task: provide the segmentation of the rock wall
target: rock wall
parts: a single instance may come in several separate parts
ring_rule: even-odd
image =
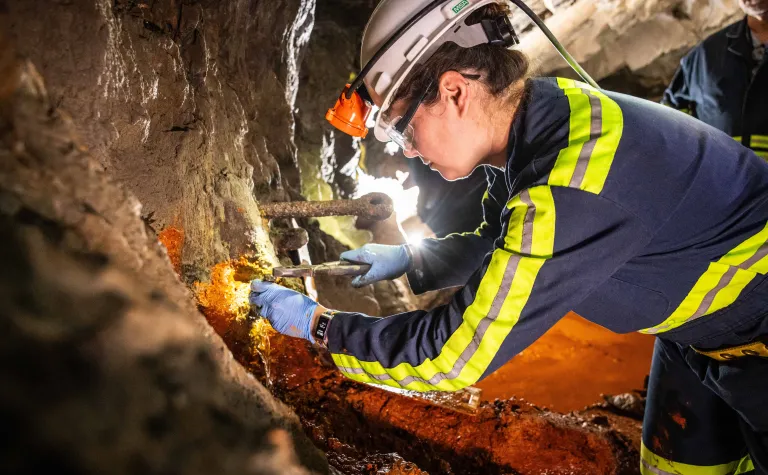
[[[212,264],[250,252],[270,254],[270,248],[258,245],[265,242],[256,200],[285,200],[300,187],[296,148],[293,142],[294,109],[301,49],[310,34],[313,22],[314,0],[277,0],[269,3],[252,0],[56,0],[1,0],[8,19],[6,31],[22,56],[32,59],[46,79],[53,102],[71,115],[85,143],[112,173],[135,193],[155,231],[171,226],[182,229],[184,238],[180,256],[183,278],[189,282],[206,279]]]
[[[58,110],[35,67],[27,60],[18,61],[0,37],[0,263],[0,377],[4,383],[0,396],[0,464],[7,473],[174,473],[289,474],[328,473],[326,459],[305,436],[294,414],[270,395],[251,375],[245,372],[197,310],[189,292],[177,278],[164,251],[140,214],[141,206],[133,194],[114,181],[78,138],[69,117]]]
[[[564,2],[545,11],[547,25],[575,58],[603,87],[657,100],[677,69],[679,60],[688,50],[710,34],[741,18],[743,14],[739,8],[737,0],[655,0],[651,1],[633,0],[578,0]],[[555,50],[538,30],[526,26],[522,38],[521,49],[534,58],[540,74],[575,76]],[[520,25],[528,25],[528,21],[521,18]]]
[[[5,68],[0,75],[0,210],[3,216],[3,338],[0,344],[0,367],[6,387],[0,405],[13,437],[3,439],[0,458],[23,469],[66,467],[78,472],[140,471],[150,473],[287,473],[328,472],[326,460],[305,436],[295,416],[239,366],[197,309],[193,297],[178,279],[154,233],[162,231],[172,261],[187,283],[206,280],[215,263],[250,253],[268,264],[277,261],[258,210],[258,200],[284,200],[297,195],[300,184],[293,134],[293,113],[301,50],[312,28],[313,0],[260,1],[130,0],[0,0],[0,31]]]
[[[317,11],[316,41],[303,53],[315,22],[314,0],[0,0],[0,30],[13,45],[13,54],[0,55],[0,233],[2,239],[0,373],[10,390],[0,395],[0,410],[16,438],[1,438],[0,458],[23,469],[65,467],[77,471],[113,472],[115,467],[146,472],[302,473],[328,470],[324,459],[303,434],[294,416],[232,360],[231,351],[251,350],[252,340],[230,331],[229,322],[219,328],[230,345],[229,351],[197,312],[190,294],[177,279],[154,235],[159,231],[172,262],[186,284],[207,280],[214,266],[250,254],[268,266],[276,261],[257,202],[300,198],[300,169],[310,186],[332,184],[331,194],[348,196],[353,184],[344,168],[381,150],[330,134],[322,118],[348,73],[355,70],[359,34],[374,0],[327,0]],[[466,435],[458,453],[449,446],[459,433],[411,432],[409,413],[426,418],[438,411],[343,379],[327,365],[307,382],[307,391],[290,392],[295,359],[321,357],[304,346],[280,353],[286,371],[262,379],[301,413],[305,429],[338,460],[352,453],[359,461],[379,443],[439,473],[445,463],[499,472],[541,473],[523,445],[513,452],[490,440],[501,452],[472,461],[478,449]],[[636,473],[634,443],[590,421],[540,414],[506,403],[482,409],[487,436],[501,421],[513,432],[529,423],[547,433],[572,434],[604,454],[599,465],[606,473]],[[345,284],[324,281],[322,290],[331,307],[351,306],[370,313],[397,311],[376,303],[381,289],[347,293]],[[598,29],[583,2],[542,2],[552,18],[581,6],[591,22],[573,23],[600,32],[634,30],[608,21]],[[314,229],[313,256],[322,261],[339,254],[341,245]],[[597,473],[579,444],[566,451],[584,464],[580,473]],[[652,19],[670,5],[660,1],[647,11]],[[361,428],[374,428],[376,437],[357,442]],[[317,410],[317,400],[338,410],[327,416]],[[604,69],[609,76],[625,70],[625,62]],[[392,419],[383,409],[389,404],[399,409]],[[297,154],[293,133],[298,132],[301,154]],[[547,441],[533,438],[531,447]]]

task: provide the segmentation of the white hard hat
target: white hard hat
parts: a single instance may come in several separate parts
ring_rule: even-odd
[[[366,65],[377,56],[362,80],[375,104],[384,110],[389,106],[395,92],[415,65],[428,59],[437,48],[449,40],[466,48],[490,42],[489,33],[481,24],[468,25],[464,22],[470,13],[485,5],[496,3],[506,3],[502,0],[381,0],[370,18],[363,35],[360,64]],[[376,117],[375,135],[378,140],[385,142],[390,140],[380,119],[381,113]]]

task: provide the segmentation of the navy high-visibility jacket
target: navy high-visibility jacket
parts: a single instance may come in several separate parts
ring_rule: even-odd
[[[753,55],[754,46],[746,18],[731,25],[707,38],[684,57],[676,74],[664,95],[663,103],[690,114],[706,123],[723,131],[745,145],[755,150],[758,155],[768,160],[768,53],[760,64],[756,64]]]
[[[643,331],[685,344],[700,343],[726,327],[737,310],[740,321],[763,318],[767,308],[765,294],[752,291],[764,281],[768,265],[768,164],[727,135],[679,111],[625,95],[595,89],[572,80],[547,78],[528,81],[526,101],[514,118],[510,133],[507,165],[503,171],[488,167],[489,188],[483,202],[485,221],[475,233],[425,240],[417,250],[422,266],[408,275],[415,292],[462,285],[449,304],[430,311],[414,311],[379,319],[355,313],[338,313],[328,328],[329,349],[340,371],[352,379],[418,390],[456,390],[477,382],[528,346],[570,310],[615,332]]]

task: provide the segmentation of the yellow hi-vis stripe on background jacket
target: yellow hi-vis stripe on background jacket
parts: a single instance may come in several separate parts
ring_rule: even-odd
[[[754,56],[754,50],[765,46],[755,46],[746,17],[707,38],[681,60],[680,67],[664,95],[663,103],[692,115],[702,121],[725,132],[744,145],[752,149],[761,157],[768,160],[768,54],[758,63]]]
[[[415,292],[462,285],[450,303],[430,311],[413,311],[386,318],[374,318],[354,313],[338,313],[329,326],[329,349],[338,368],[351,379],[415,390],[456,390],[479,381],[533,342],[570,310],[616,332],[642,331],[689,344],[708,337],[714,325],[725,325],[738,310],[740,320],[762,317],[766,309],[766,293],[754,298],[754,289],[764,281],[768,267],[768,164],[725,134],[673,109],[619,94],[593,89],[582,83],[561,79],[536,79],[528,82],[526,98],[511,127],[506,169],[487,168],[490,186],[484,201],[485,223],[474,233],[424,241],[417,250],[422,265],[408,275]]]

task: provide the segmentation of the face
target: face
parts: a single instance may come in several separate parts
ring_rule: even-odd
[[[453,181],[469,176],[476,167],[483,163],[488,151],[487,142],[487,131],[482,122],[478,107],[481,103],[479,95],[482,93],[478,85],[474,85],[458,73],[450,72],[441,77],[439,99],[433,104],[420,106],[410,123],[414,130],[413,137],[413,147],[403,151],[408,158],[420,157],[422,161],[432,169],[438,171],[446,180]],[[390,117],[402,116],[409,106],[405,101],[399,101],[391,107]]]
[[[748,15],[753,16],[759,18],[763,18],[768,16],[768,0],[739,0],[740,8]]]

